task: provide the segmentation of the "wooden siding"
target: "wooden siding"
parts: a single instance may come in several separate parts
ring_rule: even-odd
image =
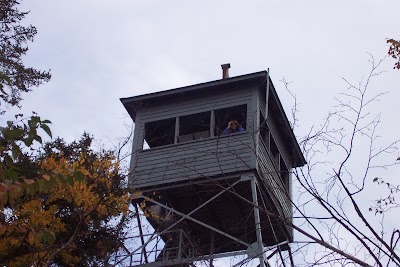
[[[273,118],[273,114],[269,114],[268,116],[267,125],[273,138],[284,161],[284,162],[289,170],[292,166],[292,162],[290,154],[288,150],[287,150],[283,140],[281,137],[281,133],[279,133],[283,130],[281,128],[280,130],[275,121],[275,118]]]
[[[195,97],[177,99],[177,101],[170,103],[161,104],[157,106],[144,107],[141,110],[141,124],[151,121],[155,121],[179,116],[183,116],[208,111],[245,104],[251,104],[253,90],[249,88],[244,90],[240,90],[215,92],[215,94]]]
[[[276,121],[275,114],[271,112],[268,113],[267,125],[273,138],[284,161],[286,166],[291,169],[292,163],[291,156],[287,150],[283,140],[281,137],[281,131],[284,129],[280,129],[277,125]],[[264,117],[265,119],[266,113],[265,115],[266,100],[265,87],[261,87],[258,91],[258,95],[257,93],[259,99],[258,104],[259,110]]]
[[[264,118],[265,118],[266,114],[265,115],[266,101],[266,87],[263,86],[259,88],[258,93],[258,97],[259,109]]]
[[[137,111],[135,127],[135,133],[133,143],[131,162],[130,166],[132,170],[136,168],[136,162],[141,156],[140,152],[142,152],[145,127],[145,123],[165,119],[194,114],[207,111],[211,111],[224,108],[247,104],[247,130],[251,132],[252,124],[252,120],[253,108],[252,103],[254,88],[244,88],[241,90],[235,90],[229,91],[223,90],[217,91],[212,95],[206,95],[195,97],[185,98],[187,97],[177,97],[177,101],[160,104],[155,106],[142,107]]]
[[[138,189],[148,187],[155,187],[177,182],[181,182],[198,178],[226,175],[232,173],[249,170],[251,165],[251,156],[254,152],[254,148],[252,136],[249,132],[234,135],[200,140],[141,151],[137,153],[136,165],[130,177],[129,185],[131,188]]]
[[[258,171],[259,175],[263,181],[263,183],[279,212],[287,218],[292,218],[292,211],[290,197],[291,192],[285,187],[280,175],[278,168],[274,164],[272,159],[272,155],[268,152],[263,141],[260,139],[259,145],[260,152],[258,159]]]

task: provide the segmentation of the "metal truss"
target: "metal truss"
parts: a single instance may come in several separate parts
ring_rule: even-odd
[[[181,212],[141,193],[135,197],[139,200],[144,200],[160,207],[180,218],[170,225],[161,231],[150,234],[144,234],[142,228],[142,223],[139,217],[137,218],[138,222],[139,235],[130,238],[138,240],[130,242],[129,249],[126,245],[123,251],[116,254],[112,266],[138,266],[147,267],[170,266],[195,266],[194,262],[209,261],[211,266],[214,259],[244,255],[248,256],[233,266],[241,266],[247,261],[258,258],[260,267],[266,267],[270,266],[268,260],[278,252],[280,253],[280,246],[288,243],[287,240],[271,247],[265,247],[262,241],[262,236],[258,195],[257,194],[257,179],[253,173],[242,174],[240,179],[222,189],[216,194],[188,213]],[[250,181],[254,216],[254,221],[256,232],[256,242],[250,244],[205,222],[192,217],[192,215],[234,187],[234,186],[243,181]],[[185,220],[189,220],[206,228],[211,230],[210,251],[210,255],[198,255],[196,252],[196,246],[192,242],[186,232],[182,229],[175,229],[177,225]],[[213,253],[214,241],[214,233],[221,235],[248,248],[247,250],[228,252],[216,254]],[[291,258],[291,266],[293,266],[293,262]],[[269,256],[265,255],[270,252]],[[164,235],[164,239],[160,237]],[[291,254],[289,250],[290,258]]]

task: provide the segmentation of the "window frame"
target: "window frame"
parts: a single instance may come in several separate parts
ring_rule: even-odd
[[[248,118],[248,104],[246,103],[237,105],[231,106],[194,113],[176,116],[171,117],[158,120],[143,122],[143,134],[141,139],[142,147],[141,151],[145,151],[157,149],[167,147],[173,146],[179,144],[184,144],[198,141],[203,140],[207,140],[215,138],[224,138],[232,135],[226,135],[222,136],[221,134],[224,129],[220,129],[221,133],[219,135],[218,132],[216,122],[216,112],[223,110],[227,110],[242,107],[240,108],[244,108],[245,112],[242,116],[244,121],[245,127],[241,126],[245,129],[245,132],[237,133],[233,135],[245,133],[247,132]],[[195,116],[202,113],[209,113],[209,118],[208,137],[203,137],[196,139],[194,136],[197,132],[189,133],[189,135],[193,135],[193,139],[179,142],[180,133],[181,121],[181,117],[191,116]],[[145,125],[164,121],[171,120],[174,119],[174,133],[173,142],[168,144],[150,147],[150,144],[146,140],[146,134],[147,126]],[[149,145],[146,149],[144,145],[146,143]]]

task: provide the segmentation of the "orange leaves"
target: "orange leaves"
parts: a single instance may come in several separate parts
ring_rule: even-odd
[[[34,245],[35,241],[35,236],[33,232],[29,232],[27,240],[29,245],[32,245],[30,246]]]

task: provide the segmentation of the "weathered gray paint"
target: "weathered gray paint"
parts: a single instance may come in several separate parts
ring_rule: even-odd
[[[274,118],[271,115],[267,121],[267,125],[270,131],[270,133],[276,144],[280,153],[281,154],[286,166],[289,168],[292,166],[292,162],[290,154],[286,147],[282,138],[281,139],[281,135],[280,131],[282,131],[277,125]]]
[[[304,158],[300,151],[280,102],[273,87],[272,81],[269,82],[270,88],[266,88],[266,73],[262,72],[235,78],[171,90],[153,94],[124,99],[122,101],[134,120],[135,127],[131,165],[132,172],[129,178],[129,186],[134,189],[156,189],[168,185],[184,183],[198,179],[216,179],[237,173],[250,172],[256,173],[280,214],[292,218],[291,200],[291,188],[286,188],[281,178],[279,167],[274,164],[271,153],[263,143],[259,133],[260,121],[260,113],[265,117],[268,109],[267,125],[270,132],[270,138],[274,139],[284,163],[290,171],[293,166],[300,166],[305,164]],[[142,150],[145,127],[144,123],[210,111],[212,115],[214,110],[247,104],[247,132],[230,136],[214,137],[181,143],[177,143],[175,133],[175,144]],[[266,96],[268,96],[268,107],[266,108]],[[214,121],[212,116],[210,124],[214,125]],[[245,77],[251,77],[247,83]],[[271,105],[275,105],[273,109],[269,109]],[[291,176],[288,182],[291,186]],[[176,124],[176,131],[180,128]]]
[[[247,88],[243,90],[224,91],[216,92],[214,95],[202,96],[195,98],[197,99],[179,98],[173,103],[164,103],[154,106],[148,106],[138,110],[136,114],[136,118],[134,142],[134,150],[132,151],[131,166],[132,173],[130,176],[130,186],[134,188],[142,187],[142,179],[148,179],[145,186],[150,186],[153,181],[155,186],[161,184],[157,179],[152,177],[148,178],[142,177],[137,177],[141,162],[135,163],[147,154],[141,153],[143,146],[144,133],[145,129],[145,123],[165,119],[174,118],[187,115],[241,105],[247,105],[247,113],[248,123],[247,127],[250,133],[251,132],[252,124],[249,119],[252,117],[253,109],[253,95],[255,91],[255,88]],[[161,148],[153,148],[157,150],[163,149],[163,153],[167,154],[176,150],[172,145]],[[152,164],[155,163],[153,158],[146,157]],[[169,179],[158,177],[165,181],[169,181]],[[254,159],[252,164],[250,161],[249,164],[255,165]],[[179,146],[180,150],[184,148]],[[144,151],[144,153],[148,153],[148,151]],[[202,146],[203,144],[197,144]],[[182,170],[177,170],[178,172]],[[157,153],[161,152],[153,152]]]
[[[245,104],[250,104],[252,99],[252,88],[248,88],[247,90],[237,91],[226,91],[216,92],[212,95],[206,96],[200,96],[193,98],[180,98],[172,103],[164,103],[154,106],[143,107],[141,120],[142,124],[146,122],[161,120],[178,116],[182,116],[204,112],[219,109],[240,105]]]
[[[219,175],[227,175],[231,173],[245,171],[249,170],[251,162],[251,155],[253,152],[252,142],[249,133],[241,133],[231,136],[217,137],[162,147],[141,151],[137,153],[137,158],[136,165],[130,180],[130,187],[136,188],[155,187],[171,183],[180,182],[200,178],[207,178]]]
[[[265,186],[269,192],[272,197],[273,202],[287,218],[291,218],[291,214],[290,191],[284,184],[280,176],[279,170],[277,168],[273,163],[272,156],[270,152],[266,149],[262,142],[260,142],[260,146],[259,148],[261,151],[258,163],[260,167],[260,171],[259,174],[263,181]]]

